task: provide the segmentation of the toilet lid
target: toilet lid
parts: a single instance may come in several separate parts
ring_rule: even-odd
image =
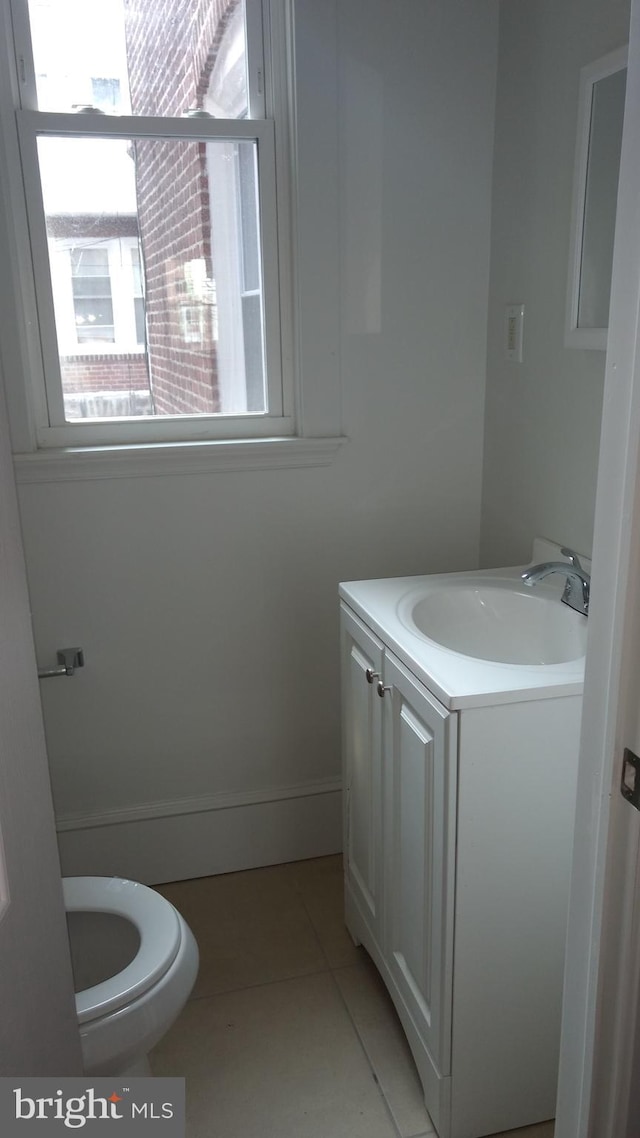
[[[170,967],[177,954],[181,939],[180,921],[177,912],[166,899],[146,886],[139,883],[119,878],[91,877],[62,878],[65,906],[67,912],[80,911],[103,912],[126,918],[136,927],[140,937],[138,952],[129,965],[106,981],[76,993],[76,1006],[79,1024],[99,1018],[120,1008],[149,989]]]

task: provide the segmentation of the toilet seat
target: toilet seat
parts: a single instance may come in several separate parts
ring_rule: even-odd
[[[65,906],[67,912],[80,911],[103,912],[124,918],[134,925],[140,937],[140,944],[136,955],[129,965],[107,980],[76,994],[76,1010],[79,1024],[100,1018],[119,1009],[150,989],[157,980],[167,972],[177,955],[181,940],[181,929],[179,916],[171,904],[159,894],[139,883],[119,878],[91,877],[62,878]]]

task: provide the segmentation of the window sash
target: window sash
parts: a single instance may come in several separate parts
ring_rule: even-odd
[[[265,0],[246,1],[245,6],[245,19],[249,118],[260,120],[271,114],[269,52],[265,49],[270,37],[271,27],[269,7]],[[9,0],[13,38],[15,47],[20,93],[20,107],[38,112],[37,87],[32,42],[28,0]]]
[[[275,129],[273,120],[165,119],[159,117],[84,115],[20,110],[16,112],[31,243],[44,372],[45,399],[38,402],[47,412],[35,426],[39,446],[98,445],[111,442],[156,442],[211,438],[266,437],[293,433],[291,391],[284,386],[282,363],[278,250],[278,220],[275,187]],[[85,423],[67,423],[65,416],[50,272],[48,242],[37,151],[37,138],[44,135],[77,138],[172,139],[208,142],[222,140],[257,142],[258,185],[263,283],[268,412],[233,415],[164,416]]]

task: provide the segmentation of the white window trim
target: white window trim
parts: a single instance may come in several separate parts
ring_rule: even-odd
[[[5,5],[0,13],[0,32],[5,44],[7,67],[0,67],[0,164],[7,174],[4,186],[0,178],[0,252],[11,270],[0,283],[0,313],[4,314],[2,349],[17,480],[29,482],[74,478],[128,476],[160,473],[330,464],[346,439],[341,433],[340,379],[337,348],[340,334],[340,301],[337,287],[339,259],[339,219],[337,178],[327,177],[327,156],[337,171],[338,136],[337,75],[337,0],[316,7],[307,4],[301,33],[293,20],[293,0],[271,0],[265,19],[265,83],[271,101],[266,113],[276,112],[275,160],[278,173],[279,264],[281,295],[293,297],[293,304],[284,303],[281,313],[283,371],[295,377],[292,389],[295,416],[286,435],[272,421],[264,438],[206,439],[202,437],[183,442],[110,444],[40,447],[36,423],[43,416],[42,359],[33,334],[37,313],[13,108],[17,102],[18,78],[13,63],[10,13]],[[304,235],[320,231],[327,234],[319,256],[308,257]],[[296,79],[296,71],[306,77],[301,99]],[[314,320],[299,321],[299,313],[315,312]]]
[[[327,466],[333,463],[338,452],[347,440],[340,436],[327,438],[295,437],[161,444],[68,448],[44,450],[30,454],[13,455],[17,482],[23,484],[174,475],[185,475],[248,470],[261,470]]]
[[[290,385],[282,367],[279,291],[277,208],[275,189],[274,125],[272,120],[241,120],[161,119],[138,116],[110,116],[17,110],[17,118],[38,310],[40,322],[48,418],[37,421],[36,436],[39,447],[183,441],[215,437],[226,438],[253,435],[259,437],[294,433]],[[265,337],[269,391],[267,414],[186,417],[176,416],[69,424],[65,421],[45,217],[38,171],[37,138],[48,137],[140,139],[145,138],[203,141],[224,139],[255,142],[258,149],[263,284],[265,299]]]

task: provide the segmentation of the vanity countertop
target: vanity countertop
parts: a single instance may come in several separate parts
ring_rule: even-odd
[[[584,657],[560,663],[544,664],[520,664],[496,662],[463,655],[411,630],[400,617],[401,606],[408,594],[419,593],[420,586],[469,582],[513,579],[515,587],[520,587],[519,577],[524,566],[436,575],[377,579],[342,583],[339,588],[340,597],[402,662],[449,710],[583,694]],[[559,576],[535,587],[541,594],[560,603],[564,580]]]

